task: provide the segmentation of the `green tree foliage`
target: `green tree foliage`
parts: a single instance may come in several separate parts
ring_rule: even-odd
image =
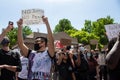
[[[97,39],[99,43],[98,44],[100,45],[98,45],[100,48],[104,46],[102,45],[106,45],[108,42],[108,41],[107,37],[105,33],[106,33],[105,28],[104,24],[105,25],[112,24],[114,23],[114,19],[109,16],[108,16],[104,18],[100,18],[97,20],[92,22],[91,20],[85,20],[85,22],[84,27],[80,30],[75,29],[71,24],[71,22],[67,19],[63,19],[59,21],[59,24],[57,24],[54,30],[54,33],[60,32],[64,32],[63,31],[70,35],[72,37],[77,38],[79,43],[87,44],[91,44],[89,43],[91,39]]]
[[[23,36],[24,38],[28,35],[32,33],[32,31],[30,27],[26,26],[24,27],[23,28]]]
[[[16,44],[17,40],[17,34],[18,28],[15,28],[11,31],[7,34],[7,35],[10,40],[10,47],[11,47]]]
[[[107,37],[105,33],[106,31],[105,30],[105,26],[103,25],[112,24],[113,24],[114,20],[109,16],[105,17],[107,18],[101,18],[96,21],[92,22],[89,20],[85,20],[84,28],[82,28],[82,31],[86,31],[90,33],[92,33],[99,37],[100,38],[99,43],[103,45],[105,45],[109,42],[108,41]]]
[[[10,31],[7,35],[10,40],[10,47],[14,46],[17,42],[17,36],[18,28],[16,27],[11,31]],[[26,26],[24,27],[23,28],[23,35],[25,39],[26,35],[28,35],[32,33],[32,31],[30,27]]]
[[[82,31],[87,31],[85,32],[91,33],[92,31],[92,25],[90,20],[85,20],[84,28],[82,28]]]
[[[61,19],[57,25],[56,25],[54,30],[53,31],[54,33],[61,32],[65,32],[72,29],[76,30],[71,24],[71,22],[67,19]]]
[[[100,37],[100,41],[99,41],[102,45],[106,45],[108,43],[108,39],[105,33],[106,31],[105,30],[105,26],[103,25],[113,24],[114,20],[109,16],[105,17],[107,18],[101,18],[96,21],[92,23],[92,32],[98,36]]]
[[[99,37],[98,37],[92,33],[89,33],[85,31],[77,30],[78,31],[74,30],[68,30],[67,33],[72,37],[77,38],[79,43],[88,44],[89,44],[91,39],[95,39],[99,40]]]

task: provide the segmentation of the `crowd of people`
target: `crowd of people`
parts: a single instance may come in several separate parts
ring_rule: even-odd
[[[15,51],[10,49],[9,44],[10,46],[10,40],[6,37],[5,37],[7,33],[11,31],[13,28],[13,24],[9,24],[7,28],[1,33],[0,38],[0,43],[1,47],[0,52],[0,80],[120,80],[120,53],[119,55],[120,49],[120,35],[119,33],[118,38],[115,38],[110,41],[108,45],[108,49],[106,50],[88,50],[88,49],[84,47],[84,44],[74,45],[65,46],[62,48],[55,48],[54,41],[54,39],[52,33],[47,17],[43,16],[42,19],[46,26],[48,34],[47,37],[36,37],[35,40],[34,46],[34,50],[32,50],[24,44],[23,36],[22,34],[23,20],[21,19],[17,22],[18,28],[17,41],[19,49],[21,54]]]

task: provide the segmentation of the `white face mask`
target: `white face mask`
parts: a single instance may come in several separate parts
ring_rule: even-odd
[[[89,53],[87,53],[87,57],[90,57],[92,55]]]
[[[83,54],[85,50],[84,47],[79,47],[80,50]]]
[[[87,58],[90,59],[91,54],[88,52],[87,54]]]

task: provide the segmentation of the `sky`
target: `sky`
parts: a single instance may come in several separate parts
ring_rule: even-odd
[[[16,21],[17,22],[21,16],[21,12],[22,10],[31,9],[43,9],[44,11],[44,15],[47,16],[52,30],[53,31],[55,27],[59,22],[59,20],[63,19],[63,18],[67,19],[71,21],[72,26],[79,30],[82,28],[83,28],[85,20],[88,20],[95,21],[100,18],[103,18],[109,16],[115,20],[114,22],[116,23],[120,23],[120,0],[9,0],[0,0],[0,19],[0,34],[2,30],[2,28],[6,28],[8,24],[8,21],[12,21],[14,22],[14,26],[17,27]],[[43,33],[47,33],[46,26],[44,24],[39,24],[41,25],[28,26],[33,30],[31,31],[36,32],[38,31]]]

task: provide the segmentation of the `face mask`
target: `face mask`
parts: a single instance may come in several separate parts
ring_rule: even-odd
[[[87,57],[90,57],[92,55],[89,53],[87,53]]]
[[[39,44],[34,44],[34,50],[36,50],[36,51],[40,49],[41,47],[40,48]]]
[[[85,50],[84,47],[79,47],[80,50],[83,54]]]

